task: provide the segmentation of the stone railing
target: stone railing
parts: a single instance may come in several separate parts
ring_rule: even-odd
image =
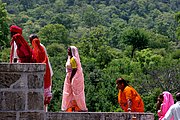
[[[0,63],[0,120],[154,120],[154,115],[151,113],[135,113],[113,112],[80,112],[76,113],[56,112],[44,112],[43,103],[44,98],[43,93],[44,95],[43,88],[43,78],[45,70],[45,64],[16,64]]]

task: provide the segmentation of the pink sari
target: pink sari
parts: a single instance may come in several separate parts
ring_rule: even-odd
[[[163,103],[161,105],[161,110],[158,110],[158,112],[159,120],[162,120],[164,117],[166,113],[170,107],[170,106],[174,104],[174,100],[172,94],[166,91],[164,92],[163,93]],[[174,120],[172,117],[170,120]]]
[[[70,66],[70,57],[68,57],[66,64],[66,77],[64,83],[63,93],[62,100],[62,105],[61,107],[62,111],[66,111],[69,108],[73,106],[73,101],[75,100],[77,104],[78,107],[83,111],[87,111],[87,109],[85,101],[84,84],[84,77],[83,72],[80,61],[78,50],[75,46],[70,46],[72,54],[75,60],[77,65],[77,69],[76,73],[72,79],[72,81],[70,84],[70,78],[72,70]]]

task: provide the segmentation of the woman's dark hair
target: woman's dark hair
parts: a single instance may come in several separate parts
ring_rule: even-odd
[[[37,38],[39,37],[35,34],[32,34],[28,37],[31,39]]]
[[[179,91],[176,95],[176,100],[179,101],[180,101],[180,93]]]
[[[14,37],[12,36],[18,33],[16,32],[11,32],[11,37]]]
[[[160,108],[162,103],[161,99],[162,101],[164,99],[163,94],[162,92],[158,97],[157,102],[157,106],[156,107],[157,111],[161,109]]]
[[[116,81],[116,84],[123,83],[124,83],[125,86],[129,86],[128,82],[122,78],[118,78]]]

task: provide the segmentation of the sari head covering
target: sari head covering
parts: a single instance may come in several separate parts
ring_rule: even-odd
[[[74,101],[76,101],[78,107],[83,111],[87,111],[87,109],[85,101],[84,84],[84,78],[83,71],[82,69],[79,55],[78,50],[75,46],[70,46],[71,50],[72,56],[75,60],[77,65],[77,69],[76,73],[72,79],[71,83],[70,81],[71,71],[68,67],[70,61],[70,57],[68,57],[66,64],[66,78],[65,78],[63,91],[62,104],[61,108],[64,112],[65,111],[69,108],[73,106]],[[67,70],[68,69],[70,70]]]
[[[75,46],[70,46],[72,55],[76,61],[77,67],[77,69],[80,71],[78,72],[82,72],[82,69],[79,55],[78,50]]]
[[[163,120],[161,119],[163,118],[170,107],[170,106],[174,104],[174,100],[172,94],[167,91],[166,91],[164,92],[163,93],[163,103],[161,105],[161,110],[158,110],[158,112],[159,120]],[[172,117],[171,120],[174,120]]]
[[[19,27],[15,25],[12,25],[10,28],[10,32],[12,32],[22,34],[22,28]]]
[[[51,88],[52,83],[50,70],[48,62],[48,58],[43,47],[42,47],[38,38],[34,38],[36,39],[33,39],[32,43],[33,49],[33,59],[35,59],[36,63],[45,63],[46,65],[46,70],[44,76],[44,95],[45,99],[44,100],[44,104],[49,104],[52,97]]]
[[[45,63],[46,57],[45,52],[43,48],[40,44],[40,41],[36,38],[32,41],[33,51],[33,57],[36,61],[38,63]]]
[[[10,63],[14,62],[13,61],[14,54],[17,54],[13,52],[16,52],[16,50],[13,50],[17,48],[15,47],[14,46],[15,43],[13,42],[15,42],[13,38],[13,35],[19,33],[21,36],[22,32],[22,28],[19,27],[15,25],[11,25],[10,30],[11,33],[14,33],[12,34],[11,35],[12,39],[10,43],[11,47],[10,58]],[[19,61],[18,60],[18,62],[19,62]]]

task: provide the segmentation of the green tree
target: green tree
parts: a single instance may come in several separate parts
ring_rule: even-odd
[[[171,18],[174,18],[174,14],[170,13],[161,13],[155,20],[155,26],[154,26],[156,31],[160,34],[165,35],[163,36],[168,36],[173,42],[175,39],[175,32],[174,32],[176,27],[175,20]]]
[[[173,93],[178,90],[180,86],[180,82],[179,77],[180,79],[179,71],[180,73],[179,67],[180,69],[180,63],[178,59],[173,59],[167,55],[165,56],[155,53],[157,51],[153,51],[149,49],[144,49],[144,50],[137,52],[135,57],[138,62],[141,66],[142,72],[136,74],[136,78],[138,78],[141,83],[139,84],[142,84],[138,87],[142,86],[141,87],[143,86],[143,89],[140,90],[144,93],[155,88],[159,88],[164,91],[169,91]]]
[[[170,38],[169,38],[166,36],[152,32],[149,32],[149,37],[150,35],[148,45],[149,48],[155,48],[153,49],[158,48],[163,48],[167,49],[169,46],[169,44]]]
[[[177,12],[175,15],[175,20],[177,21],[178,25],[176,32],[176,34],[179,40],[180,40],[180,12]]]
[[[0,51],[4,48],[8,46],[9,45],[9,41],[8,37],[9,33],[8,20],[9,20],[7,14],[8,14],[6,9],[5,8],[6,4],[4,2],[3,4],[1,0],[0,1]]]
[[[84,34],[81,39],[81,40],[78,44],[78,45],[82,50],[82,55],[85,55],[91,58],[91,57],[96,59],[96,60],[98,67],[103,68],[104,68],[106,64],[108,64],[113,56],[112,56],[110,47],[108,45],[108,41],[106,35],[107,37],[107,31],[106,27],[102,26],[97,26],[99,27],[95,27],[91,28],[89,32],[85,33]]]
[[[130,17],[129,22],[130,26],[138,28],[146,28],[145,18],[141,17],[142,16],[132,14]]]
[[[10,53],[10,49],[8,48],[4,48],[4,49],[0,51],[0,62],[9,62],[9,61],[10,57],[9,59],[10,55],[9,57]]]
[[[59,24],[49,24],[40,29],[40,31],[38,33],[39,37],[40,36],[42,43],[44,43],[46,46],[51,44],[54,43],[62,44],[66,45],[70,44],[70,41],[68,39],[68,31],[63,25]]]
[[[52,83],[53,81],[52,89],[53,97],[49,106],[48,105],[48,110],[51,111],[60,111],[61,107],[63,86],[66,73],[65,69],[65,65],[67,57],[67,53],[66,53],[67,51],[64,45],[63,44],[53,43],[52,44],[47,46],[46,49],[47,47],[48,56],[49,54],[49,59],[53,69],[53,78]]]
[[[123,29],[127,27],[127,24],[123,19],[115,18],[113,20],[112,18],[112,23],[109,28],[108,31],[109,29],[108,33],[109,45],[114,48],[117,48],[122,50],[126,47],[125,46],[123,42],[121,36],[122,38],[122,35]]]
[[[83,22],[84,20],[84,25],[87,25],[87,27],[98,27],[96,26],[101,25],[102,19],[101,18],[101,14],[99,14],[99,13],[95,11],[93,7],[89,5],[87,5],[86,9],[84,11],[82,17]]]
[[[136,49],[140,50],[146,48],[148,44],[148,36],[146,31],[142,29],[134,28],[129,28],[131,29],[126,29],[123,34],[124,43],[125,43],[132,46],[132,50],[131,57],[135,56],[134,55],[134,53]]]
[[[68,29],[75,27],[75,22],[73,22],[73,18],[68,14],[64,14],[60,13],[52,17],[51,24],[62,24],[63,25]]]

